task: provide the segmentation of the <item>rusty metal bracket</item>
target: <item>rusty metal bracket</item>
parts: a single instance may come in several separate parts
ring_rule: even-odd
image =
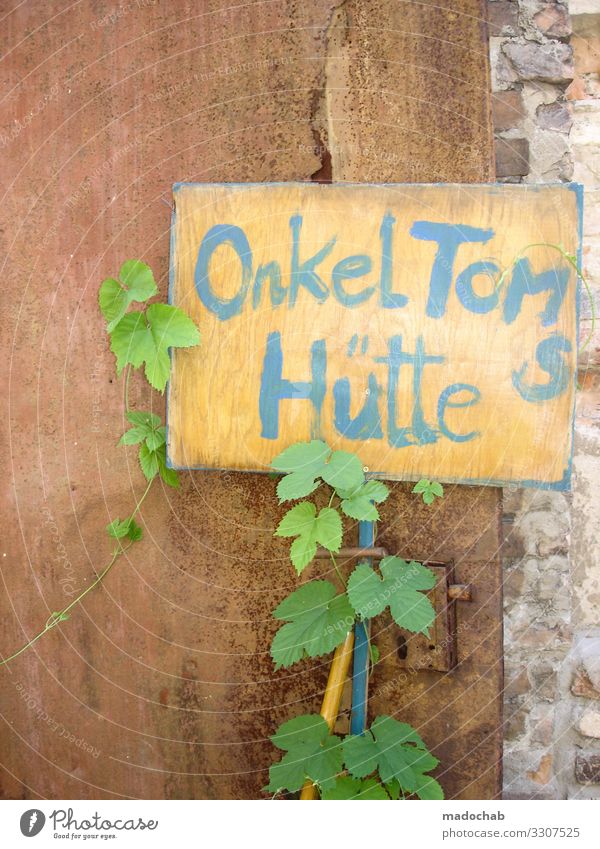
[[[458,654],[456,601],[472,601],[472,593],[470,585],[458,584],[454,582],[454,561],[441,562],[425,561],[425,565],[436,575],[436,584],[427,594],[436,611],[436,615],[428,636],[420,633],[416,634],[405,631],[401,631],[397,638],[397,653],[399,665],[413,674],[424,671],[448,672],[458,665]]]

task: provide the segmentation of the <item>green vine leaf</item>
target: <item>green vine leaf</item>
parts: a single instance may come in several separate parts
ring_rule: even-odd
[[[309,476],[305,476],[298,473],[290,473],[282,478],[277,485],[277,493],[280,503],[285,501],[296,500],[312,493],[320,484],[318,480]]]
[[[290,557],[299,576],[316,554],[317,544],[321,544],[333,553],[340,550],[342,538],[342,524],[340,515],[336,509],[329,507],[322,508],[318,514],[315,505],[308,501],[304,501],[294,506],[284,515],[275,532],[275,536],[288,537],[297,536],[290,548]]]
[[[397,781],[402,789],[416,794],[421,798],[443,798],[443,791],[436,780],[425,774],[435,768],[439,762],[428,750],[422,739],[410,725],[399,722],[391,717],[383,715],[376,718],[367,732],[361,736],[351,735],[346,737],[343,744],[344,763],[353,778],[363,778],[377,770],[381,781],[387,785]]]
[[[161,426],[146,437],[146,445],[151,450],[157,450],[158,448],[166,443],[166,427]]]
[[[390,797],[383,786],[374,778],[369,778],[363,781],[347,776],[340,776],[336,781],[335,786],[330,789],[323,791],[321,799],[326,800],[390,800]]]
[[[145,429],[136,427],[128,430],[124,433],[119,441],[118,445],[131,445],[138,444],[145,441],[147,433]]]
[[[274,536],[288,537],[299,535],[305,535],[311,532],[315,521],[316,513],[316,508],[314,504],[308,501],[304,501],[288,510],[284,515],[280,522]]]
[[[416,774],[416,787],[414,792],[422,800],[440,801],[444,799],[444,793],[443,789],[437,780],[430,776],[422,774]]]
[[[163,393],[169,376],[170,368],[169,347],[189,347],[198,344],[200,340],[199,333],[193,321],[179,308],[166,304],[156,303],[148,307],[145,312],[133,311],[123,316],[111,332],[111,349],[117,360],[117,370],[119,374],[127,363],[137,368],[144,364],[146,378],[152,387]]]
[[[380,518],[379,513],[376,507],[372,502],[381,503],[386,500],[389,495],[389,490],[387,486],[380,481],[370,479],[352,492],[347,494],[338,490],[338,494],[342,497],[341,508],[345,515],[358,520],[369,521],[376,521]]]
[[[292,445],[275,457],[271,463],[272,468],[279,472],[290,473],[311,474],[315,477],[319,476],[321,468],[331,454],[331,450],[324,441],[313,440],[309,442],[299,442]]]
[[[335,489],[350,490],[354,490],[359,487],[364,481],[364,472],[359,458],[354,454],[344,451],[336,451],[331,454],[330,460],[324,466],[321,473],[323,480]]]
[[[271,653],[276,669],[288,667],[304,657],[317,657],[330,652],[343,642],[353,626],[355,618],[354,612],[345,594],[336,595],[336,587],[331,583],[322,579],[305,584],[282,601],[273,613],[274,618],[286,622],[275,635],[271,647]]]
[[[142,470],[147,480],[150,481],[157,475],[159,471],[158,452],[149,449],[145,441],[141,445],[139,451],[139,462]]]
[[[323,442],[319,440],[313,440],[309,442],[297,443],[286,449],[273,459],[271,465],[276,471],[286,473],[277,486],[277,492],[280,502],[302,498],[314,491],[319,485],[318,479],[325,462],[331,454],[331,449]]]
[[[315,526],[315,538],[317,542],[330,551],[336,553],[340,550],[342,539],[342,522],[339,513],[335,508],[329,507],[324,507],[320,511],[316,519]]]
[[[269,785],[264,789],[272,794],[284,790],[295,792],[300,790],[306,779],[310,779],[325,791],[335,786],[337,774],[342,770],[342,758],[341,739],[335,735],[331,735],[326,721],[319,714],[306,714],[283,723],[271,738],[274,745],[285,753],[281,760],[269,768]]]
[[[166,445],[164,442],[153,450],[148,447],[148,441],[146,440],[140,445],[139,454],[139,463],[146,478],[149,482],[158,474],[166,484],[174,488],[179,488],[179,479],[176,471],[167,467],[166,458]]]
[[[271,465],[276,471],[286,473],[277,486],[277,492],[280,502],[302,498],[314,491],[320,484],[321,479],[337,490],[344,490],[350,495],[364,483],[364,473],[359,459],[356,455],[343,451],[333,451],[321,440],[311,440],[313,441],[295,443],[273,459]]]
[[[153,450],[166,441],[166,428],[162,427],[160,417],[155,414],[138,411],[128,411],[126,414],[127,418],[134,426],[125,432],[121,438],[118,444],[127,445],[138,444],[145,441],[150,449]]]
[[[159,416],[153,413],[142,411],[133,411],[129,410],[126,414],[128,421],[135,426],[143,428],[147,430],[153,429],[157,427],[161,424],[161,420]]]
[[[61,622],[66,621],[70,618],[69,614],[62,611],[53,611],[48,619],[46,623],[46,628],[52,627]]]
[[[137,541],[141,539],[143,534],[142,529],[133,518],[127,518],[122,521],[117,518],[107,525],[106,529],[109,536],[116,539],[128,538],[132,541]]]
[[[179,488],[179,478],[176,470],[167,467],[166,460],[166,445],[162,444],[156,451],[160,477],[167,485],[173,488]]]
[[[128,445],[139,444],[139,462],[145,476],[149,482],[158,474],[170,486],[175,488],[179,486],[179,479],[176,471],[167,467],[166,462],[166,429],[161,423],[160,417],[151,413],[139,411],[128,411],[127,418],[134,426],[124,433],[118,444]]]
[[[380,564],[381,577],[366,563],[360,563],[349,577],[347,591],[350,602],[355,611],[364,619],[371,618],[383,612],[388,605],[392,616],[399,626],[413,632],[421,632],[428,636],[428,630],[435,618],[435,611],[430,601],[424,593],[435,585],[436,578],[432,571],[416,561],[407,562],[398,557],[390,556],[383,559]]]
[[[157,294],[158,290],[151,269],[144,263],[138,260],[128,260],[121,267],[119,274],[120,282],[112,278],[105,279],[101,285],[99,293],[99,304],[103,315],[107,322],[107,330],[110,334],[125,314],[131,303],[136,302],[143,302]]]
[[[436,497],[443,497],[444,492],[443,487],[440,483],[434,481],[430,481],[426,479],[422,479],[417,482],[412,491],[412,493],[421,494],[424,503],[428,505],[432,504]]]

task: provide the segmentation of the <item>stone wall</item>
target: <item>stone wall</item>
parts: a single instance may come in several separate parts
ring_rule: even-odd
[[[579,391],[576,417],[573,492],[568,494],[510,489],[505,492],[505,721],[504,794],[506,798],[600,798],[600,332],[593,325],[592,297],[600,304],[600,4],[597,0],[543,2],[539,0],[488,0],[497,177],[498,181],[531,183],[575,180],[585,186],[584,269],[590,292],[582,292],[580,332]]]

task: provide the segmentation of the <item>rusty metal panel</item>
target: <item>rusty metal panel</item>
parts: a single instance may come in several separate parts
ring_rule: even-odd
[[[431,508],[415,504],[410,485],[397,485],[382,511],[382,526],[377,542],[388,550],[416,560],[454,561],[454,579],[461,584],[471,584],[472,602],[455,602],[457,665],[448,672],[431,670],[402,662],[397,655],[399,631],[391,621],[382,621],[372,635],[382,650],[382,661],[375,668],[371,684],[370,712],[372,716],[391,711],[412,723],[432,746],[441,763],[438,776],[450,798],[481,799],[499,795],[501,774],[501,726],[502,648],[501,564],[498,556],[502,498],[496,488],[445,486],[445,497]]]
[[[442,564],[426,563],[427,567],[436,575],[436,584],[427,594],[436,612],[436,617],[428,635],[400,631],[397,637],[397,657],[399,667],[414,672],[429,670],[448,672],[457,665],[456,599],[449,598],[448,591],[454,579],[454,565],[452,561]]]
[[[109,519],[127,510],[144,485],[133,460],[115,443],[122,428],[123,404],[96,303],[98,283],[135,255],[152,265],[166,297],[171,185],[178,181],[252,181],[324,178],[386,181],[487,180],[493,149],[488,114],[486,42],[477,0],[437,4],[366,0],[233,4],[208,1],[141,4],[112,19],[106,4],[42,0],[14,6],[3,19],[4,92],[9,114],[1,129],[3,165],[9,178],[1,212],[4,249],[2,331],[10,350],[1,376],[6,428],[3,434],[3,594],[0,645],[4,653],[21,644],[54,610],[87,585],[108,549],[104,528]],[[267,736],[290,713],[318,708],[328,667],[320,661],[274,674],[267,650],[275,627],[269,612],[295,584],[284,543],[271,537],[282,511],[275,505],[273,480],[253,475],[195,472],[184,475],[181,492],[155,490],[143,507],[146,539],[64,627],[46,637],[1,675],[0,793],[7,798],[258,798],[273,753]],[[375,695],[373,711],[397,710],[437,744],[447,770],[441,777],[449,795],[484,798],[495,794],[500,632],[495,524],[498,492],[453,488],[447,506],[414,516],[403,488],[396,488],[383,525],[383,544],[437,559],[454,558],[459,579],[476,584],[478,603],[462,607],[474,627],[458,645],[460,666],[447,676],[430,672],[391,699]],[[388,658],[376,672],[375,691],[397,672]],[[140,407],[150,404],[146,389],[134,382],[131,400]],[[474,693],[482,710],[477,717],[466,712]]]

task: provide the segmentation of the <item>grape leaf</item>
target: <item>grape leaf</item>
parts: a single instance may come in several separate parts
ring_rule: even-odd
[[[351,775],[355,778],[362,778],[377,770],[381,781],[386,785],[396,780],[404,790],[418,795],[437,792],[432,783],[436,781],[425,774],[436,767],[439,762],[428,750],[422,739],[411,726],[384,715],[376,718],[368,731],[361,736],[350,735],[345,738],[343,745],[344,762]]]
[[[305,584],[282,601],[273,613],[274,618],[287,622],[276,633],[271,646],[271,653],[276,669],[289,666],[306,656],[315,657],[328,653],[342,643],[351,629],[355,618],[354,613],[345,594],[337,595],[335,586],[328,581],[318,580]]]
[[[131,445],[138,444],[146,440],[149,431],[143,427],[135,427],[129,429],[124,433],[119,441],[119,445]]]
[[[107,323],[107,330],[110,334],[125,314],[130,304],[134,302],[142,302],[157,294],[157,289],[153,274],[149,266],[138,260],[128,260],[122,266],[119,273],[120,282],[112,278],[105,279],[101,285],[99,293],[99,303],[101,311]]]
[[[123,316],[110,334],[110,347],[116,358],[117,364],[117,372],[119,375],[127,363],[131,363],[136,369],[143,364],[148,342],[148,329],[144,312],[138,311],[133,311]],[[152,354],[152,345],[148,353]]]
[[[176,470],[167,467],[166,462],[166,445],[162,444],[155,452],[157,457],[159,474],[163,481],[168,485],[174,488],[179,488],[179,478]]]
[[[441,786],[437,780],[430,776],[421,774],[417,776],[417,785],[414,792],[418,795],[421,800],[431,800],[440,801],[444,799],[444,792]]]
[[[316,553],[317,547],[315,539],[310,536],[299,536],[293,542],[290,547],[290,559],[295,568],[298,575],[300,575],[306,567],[313,559]]]
[[[147,479],[152,480],[158,473],[169,486],[179,487],[179,480],[176,471],[168,468],[166,464],[166,428],[162,426],[160,418],[156,414],[138,411],[131,411],[127,413],[127,417],[134,426],[124,433],[119,443],[125,445],[140,444],[139,455],[140,465]]]
[[[113,538],[120,539],[126,537],[132,541],[136,541],[142,538],[142,528],[135,522],[133,518],[127,518],[122,521],[117,518],[107,525],[106,529],[109,536]]]
[[[354,454],[343,451],[334,451],[329,460],[324,466],[321,473],[323,480],[335,489],[349,490],[353,490],[360,486],[364,480],[364,472],[359,458]]]
[[[320,714],[304,714],[286,721],[280,725],[277,731],[270,739],[277,748],[284,751],[306,747],[310,750],[316,744],[320,744],[329,734],[329,729],[325,720]]]
[[[166,446],[163,442],[157,449],[152,450],[148,448],[147,441],[140,446],[139,453],[139,461],[143,472],[148,481],[152,480],[158,473],[163,481],[173,488],[178,488],[179,484],[179,479],[176,470],[168,468],[166,462]]]
[[[318,479],[326,460],[332,452],[325,443],[319,440],[313,440],[309,442],[298,442],[286,449],[274,458],[271,465],[275,470],[288,473],[280,481],[277,487],[277,492],[280,502],[302,498],[314,491],[319,485]]]
[[[347,591],[350,602],[357,613],[364,619],[378,615],[389,605],[392,617],[399,626],[413,632],[421,632],[428,635],[428,630],[435,618],[435,611],[430,601],[424,593],[435,585],[435,577],[432,571],[415,561],[407,562],[398,557],[391,556],[383,559],[380,564],[381,579],[372,567],[364,563],[359,564],[349,577]]]
[[[341,518],[337,510],[331,507],[324,507],[320,511],[316,519],[314,535],[317,542],[330,551],[337,552],[340,550],[342,539],[342,523]]]
[[[311,532],[315,521],[316,513],[316,507],[312,502],[305,501],[289,509],[282,518],[275,533],[276,536],[287,537],[299,535],[305,535]]]
[[[145,442],[141,444],[139,451],[139,460],[141,468],[145,476],[148,481],[152,480],[157,474],[159,470],[159,465],[157,452],[149,449]]]
[[[280,503],[291,500],[302,498],[312,493],[320,484],[319,480],[309,475],[305,475],[299,472],[294,472],[284,476],[279,482],[276,490]]]
[[[324,790],[334,787],[336,783],[336,777],[342,768],[341,739],[335,735],[331,735],[326,721],[318,714],[309,714],[296,717],[282,724],[275,735],[271,737],[272,743],[286,753],[279,762],[270,767],[269,774],[270,781],[265,791],[274,793],[284,790],[291,792],[299,791],[307,778]]]
[[[403,792],[401,787],[398,781],[394,779],[394,780],[385,784],[385,787],[389,795],[392,800],[398,800]]]
[[[422,479],[417,482],[412,491],[414,493],[421,494],[424,503],[428,505],[432,504],[436,497],[442,497],[444,493],[442,485],[438,482]]]
[[[291,508],[284,516],[276,529],[275,536],[281,536],[285,537],[296,536],[290,550],[290,558],[299,575],[315,556],[318,542],[331,551],[339,551],[342,539],[342,527],[341,518],[336,509],[329,507],[322,508],[317,516],[315,504],[305,501]]]
[[[70,618],[70,614],[66,613],[62,611],[53,611],[48,619],[46,623],[46,628],[52,627],[60,622],[66,621]]]
[[[341,507],[342,511],[348,516],[355,519],[367,521],[375,521],[379,520],[379,513],[373,502],[381,503],[387,499],[389,491],[386,485],[380,481],[371,479],[352,492],[347,494],[338,492],[342,496]]]
[[[290,558],[299,575],[315,556],[317,546],[315,534],[316,516],[316,506],[310,502],[305,501],[293,507],[284,515],[275,532],[275,536],[280,536],[284,537],[297,536],[290,549]]]
[[[320,486],[320,479],[298,472],[294,472],[286,475],[278,482],[276,490],[278,498],[280,503],[287,501],[300,499],[310,494]]]
[[[309,442],[298,442],[287,448],[272,460],[271,465],[276,471],[288,473],[297,472],[309,475],[314,472],[314,477],[318,476],[324,464],[332,452],[324,442],[317,440],[313,440]]]
[[[437,780],[427,775],[417,775],[417,788],[414,792],[423,800],[431,800],[440,801],[444,799],[444,792]],[[393,780],[385,785],[386,790],[392,800],[398,800],[402,794],[403,799],[406,797],[402,788],[397,780]]]
[[[127,417],[134,426],[125,432],[121,438],[119,444],[127,445],[138,444],[145,441],[150,450],[154,450],[166,441],[166,428],[162,426],[160,418],[154,414],[138,411],[131,411],[127,413]]]
[[[369,778],[363,781],[347,776],[339,776],[336,781],[335,786],[322,792],[322,800],[390,800],[390,797],[383,786],[374,778]]]
[[[155,450],[166,443],[166,428],[162,426],[151,432],[146,438],[146,444],[150,450]]]
[[[364,485],[361,491],[363,495],[378,503],[384,502],[389,497],[389,490],[386,484],[381,481],[373,479],[369,479]]]
[[[155,414],[143,411],[128,411],[126,414],[128,421],[132,424],[139,427],[144,427],[148,429],[153,429],[161,425],[161,420],[159,416]]]
[[[341,497],[350,497],[364,484],[364,474],[360,460],[356,455],[343,451],[332,451],[325,443],[319,440],[294,444],[275,457],[271,464],[273,468],[286,474],[278,484],[277,491],[280,502],[302,498],[314,491],[319,485],[319,477],[339,492]],[[379,491],[376,486],[374,492]]]
[[[135,368],[145,365],[145,375],[152,387],[163,392],[169,376],[170,362],[168,351],[169,347],[187,347],[197,345],[200,338],[197,328],[190,318],[178,308],[166,304],[154,303],[145,312],[133,311],[124,315],[116,325],[111,334],[111,349],[116,356],[118,374],[128,362]]]
[[[143,296],[142,300],[145,300],[154,295],[157,291],[153,273],[149,266],[137,259],[131,259],[123,263],[119,272],[119,279],[129,290],[133,290]]]
[[[129,528],[129,519],[122,521],[118,518],[107,525],[106,528],[108,535],[113,538],[122,538],[126,536]]]

